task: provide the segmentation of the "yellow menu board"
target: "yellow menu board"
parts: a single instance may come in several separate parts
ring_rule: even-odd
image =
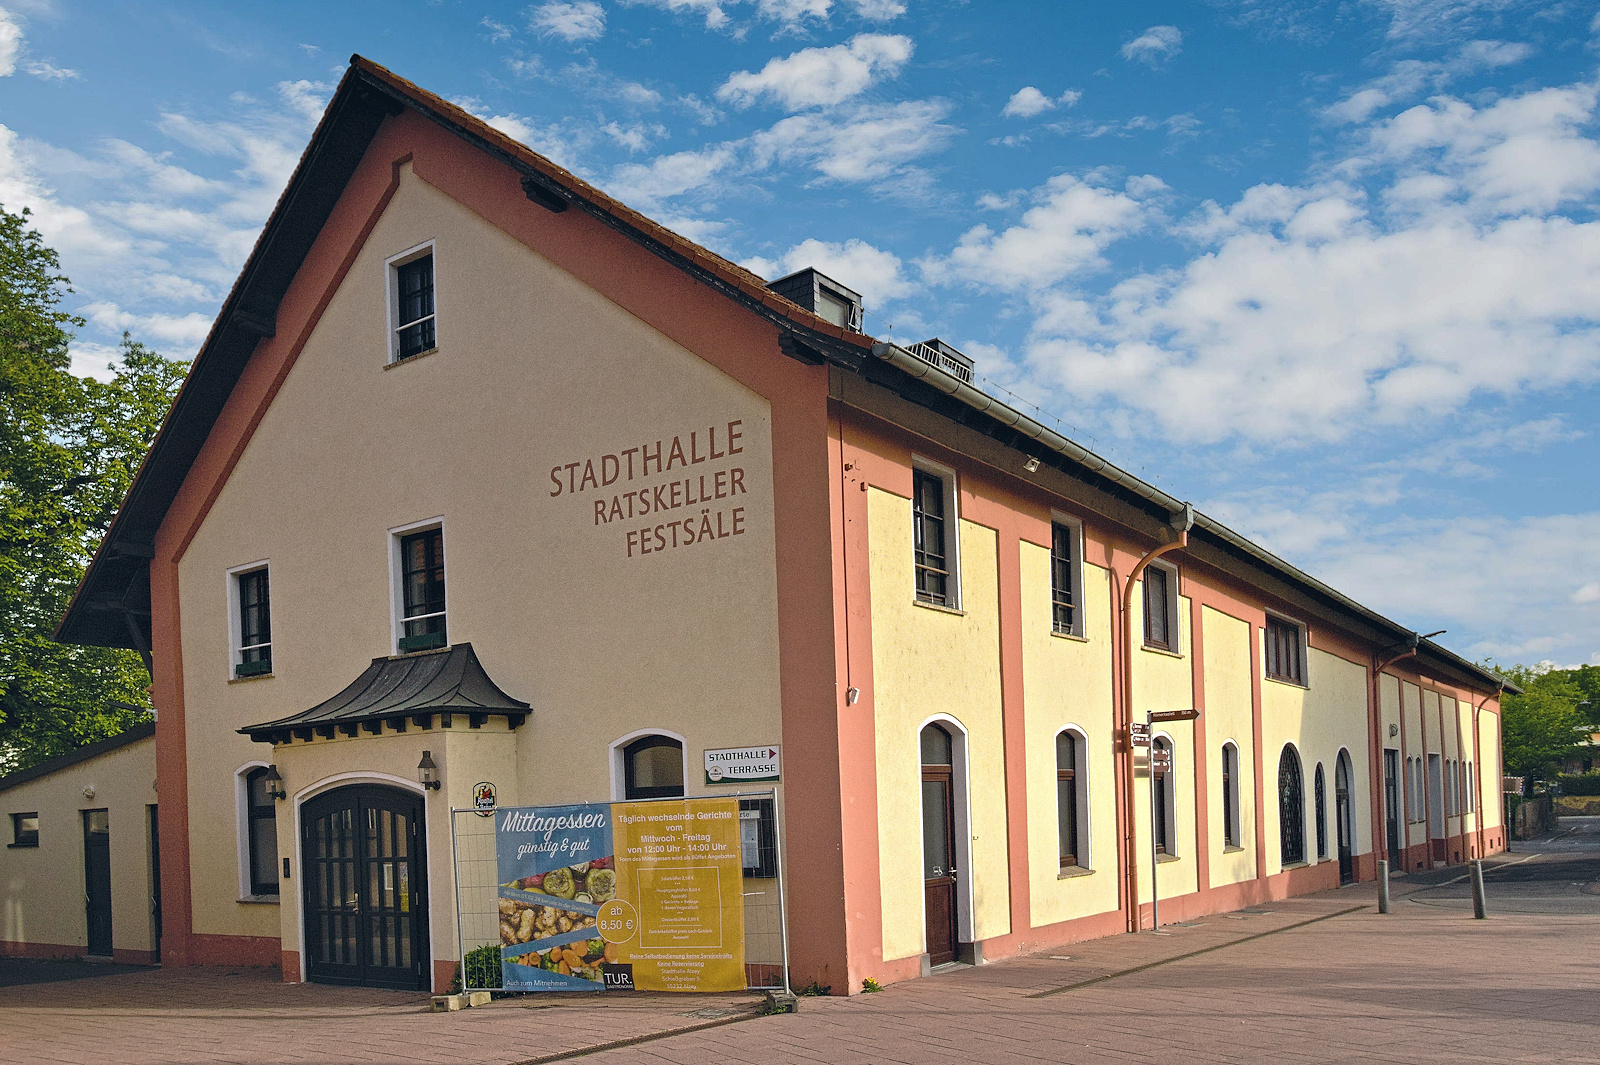
[[[746,985],[743,948],[744,917],[738,799],[613,803],[613,838],[617,878],[617,898],[601,906],[597,924],[604,940],[617,946],[618,960],[631,963],[633,985],[639,989],[700,992],[742,990]]]

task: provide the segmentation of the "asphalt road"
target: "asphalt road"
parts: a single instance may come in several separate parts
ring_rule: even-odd
[[[1487,860],[1484,865],[1486,912],[1556,915],[1600,915],[1600,817],[1563,817],[1556,833],[1538,840],[1513,842],[1513,851]],[[1394,883],[1431,885],[1404,896],[1405,904],[1471,910],[1471,888],[1463,865],[1410,874]]]

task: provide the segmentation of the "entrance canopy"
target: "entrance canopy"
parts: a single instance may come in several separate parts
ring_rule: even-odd
[[[469,642],[436,651],[377,658],[355,680],[335,696],[297,714],[237,730],[258,742],[285,743],[293,739],[308,741],[317,736],[330,739],[338,732],[354,737],[361,729],[377,735],[387,722],[392,731],[405,732],[409,724],[431,729],[435,713],[448,718],[458,714],[466,716],[470,727],[479,728],[490,715],[503,715],[510,729],[520,726],[530,711],[530,704],[507,696],[486,674]]]

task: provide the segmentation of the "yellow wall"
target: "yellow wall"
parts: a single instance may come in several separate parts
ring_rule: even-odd
[[[1211,842],[1210,877],[1212,887],[1254,879],[1256,871],[1255,844],[1255,781],[1250,642],[1252,625],[1206,606],[1202,610],[1207,745],[1209,836]],[[1238,750],[1239,847],[1224,848],[1224,839],[1221,750],[1230,739]]]
[[[0,830],[11,843],[11,813],[38,812],[40,820],[38,848],[0,847],[0,942],[87,947],[85,894],[83,810],[108,810],[112,900],[112,939],[114,950],[154,951],[149,806],[156,803],[154,737],[144,739],[0,792]],[[83,793],[89,786],[95,790],[92,799]]]
[[[1083,572],[1085,639],[1055,634],[1052,630],[1050,548],[1022,541],[1020,570],[1023,649],[1023,686],[1026,711],[1029,864],[1031,923],[1040,926],[1117,909],[1118,893],[1111,642],[1113,620],[1109,570],[1085,563]],[[1077,772],[1087,775],[1089,830],[1086,854],[1079,855],[1079,867],[1064,874],[1060,870],[1056,796],[1055,737],[1070,724],[1084,735],[1083,756]]]
[[[997,548],[993,530],[963,520],[959,523],[962,615],[917,604],[914,599],[911,501],[878,489],[870,490],[868,504],[873,633],[874,700],[884,960],[916,956],[925,950],[921,830],[920,786],[919,730],[930,717],[942,714],[958,722],[967,733],[971,862],[966,863],[971,887],[970,920],[961,919],[962,940],[978,941],[1009,933],[1009,893],[999,641]]]
[[[1133,654],[1133,721],[1143,721],[1146,712],[1193,708],[1191,605],[1189,598],[1180,595],[1177,608],[1179,620],[1179,654],[1142,648],[1142,582],[1132,592],[1134,640],[1137,648]],[[1166,735],[1172,741],[1174,766],[1167,783],[1174,791],[1175,851],[1159,860],[1156,878],[1160,898],[1190,894],[1198,890],[1198,866],[1196,860],[1195,754],[1192,722],[1174,722],[1152,727],[1152,736]],[[1145,753],[1138,756],[1135,777],[1135,829],[1138,869],[1138,891],[1141,902],[1151,901],[1150,783]]]
[[[1305,852],[1305,864],[1315,864],[1320,860],[1337,861],[1336,806],[1336,760],[1341,748],[1348,752],[1351,770],[1351,810],[1353,855],[1371,850],[1370,809],[1370,781],[1366,772],[1367,673],[1363,667],[1313,647],[1307,649],[1307,687],[1263,677],[1262,685],[1264,766],[1268,797],[1265,812],[1267,874],[1283,870],[1277,785],[1283,749],[1291,743],[1298,752],[1302,774]],[[1319,762],[1325,773],[1325,858],[1318,858],[1316,829],[1315,774]]]
[[[1475,787],[1478,791],[1478,806],[1485,828],[1498,827],[1503,823],[1501,781],[1501,718],[1497,711],[1485,708],[1478,716],[1478,730],[1481,764],[1475,765]]]
[[[780,742],[770,404],[403,169],[401,185],[330,304],[179,565],[188,736],[193,904],[196,932],[289,937],[295,914],[238,902],[233,772],[266,750],[234,730],[298,712],[337,693],[378,656],[392,653],[389,528],[444,516],[449,638],[473,644],[487,672],[510,694],[534,704],[528,724],[499,742],[508,752],[494,782],[526,803],[608,800],[612,794],[611,743],[644,725],[685,736],[691,794],[707,792],[700,769],[703,749]],[[727,448],[727,423],[741,421],[742,453],[630,482],[633,489],[704,474],[713,493],[716,472],[741,468],[745,494],[705,504],[712,514],[743,506],[741,535],[629,558],[626,534],[659,519],[595,521],[597,490],[551,497],[553,468],[663,441],[707,451],[709,426]],[[386,258],[429,239],[436,240],[439,351],[386,368]],[[227,569],[270,559],[274,675],[230,682]],[[414,781],[418,742],[361,737],[297,763],[291,790],[312,784],[314,773],[378,767]],[[434,849],[434,920],[448,912],[448,865]],[[701,515],[699,505],[668,511],[668,520]],[[604,497],[631,486],[624,476]]]
[[[1422,816],[1422,820],[1407,823],[1406,838],[1408,846],[1423,844],[1428,840],[1426,818],[1426,753],[1423,748],[1423,738],[1421,722],[1421,689],[1416,685],[1401,680],[1400,685],[1403,712],[1402,725],[1405,742],[1402,770],[1405,792],[1410,795],[1417,777],[1406,770],[1405,760],[1419,758],[1423,761],[1420,782],[1421,792],[1413,799],[1409,799],[1402,804],[1409,818],[1413,812]]]

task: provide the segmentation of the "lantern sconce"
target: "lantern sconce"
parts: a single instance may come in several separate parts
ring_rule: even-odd
[[[425,750],[418,765],[419,780],[425,790],[438,790],[441,786],[438,768],[431,756],[431,751]]]
[[[287,793],[282,782],[282,778],[274,764],[268,766],[264,779],[268,796],[277,801],[281,801],[287,798]]]

